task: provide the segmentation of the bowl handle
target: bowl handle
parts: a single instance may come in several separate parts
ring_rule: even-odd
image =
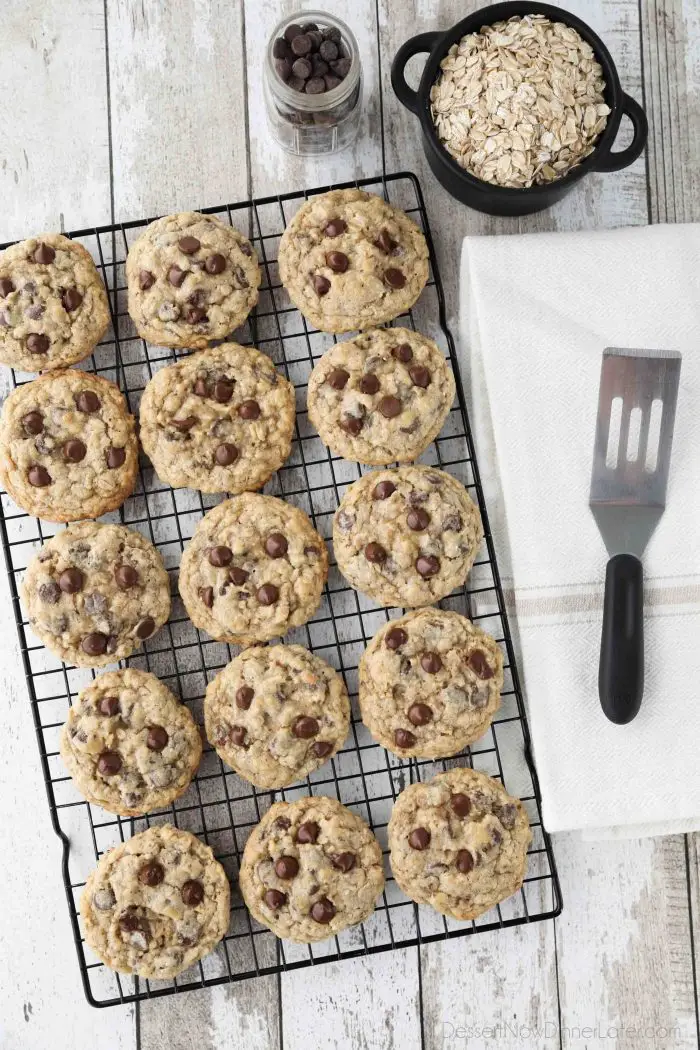
[[[431,51],[435,43],[444,34],[435,31],[420,34],[406,41],[399,49],[392,63],[391,72],[391,80],[392,86],[401,103],[413,113],[417,115],[418,107],[418,97],[416,92],[408,86],[404,74],[406,65],[410,58],[419,53]]]
[[[646,145],[648,134],[648,123],[643,108],[631,97],[623,92],[622,109],[622,114],[628,116],[632,123],[634,132],[631,144],[623,150],[618,152],[610,152],[593,165],[594,170],[605,172],[611,172],[620,170],[630,165],[640,156]]]

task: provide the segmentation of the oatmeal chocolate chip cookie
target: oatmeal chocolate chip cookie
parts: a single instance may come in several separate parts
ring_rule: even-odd
[[[177,701],[169,689],[152,674],[131,668],[103,674],[80,693],[77,703],[71,707],[61,735],[60,754],[78,788],[87,800],[111,812],[125,816],[137,816],[168,805],[186,791],[199,763],[202,749],[200,733],[188,709]]]
[[[443,758],[455,755],[485,732],[500,704],[500,693],[503,683],[503,657],[496,642],[459,613],[426,607],[389,622],[375,635],[360,660],[359,677],[359,701],[363,720],[375,739],[401,757]]]
[[[525,876],[531,833],[527,815],[521,801],[509,796],[501,784],[484,774],[468,768],[455,768],[426,783],[414,783],[400,794],[391,813],[388,832],[391,867],[396,881],[405,894],[418,903],[430,905],[439,912],[459,920],[473,919],[517,891]]]
[[[295,395],[293,386],[277,372],[269,358],[259,351],[232,343],[225,343],[161,369],[147,385],[140,405],[140,427],[141,441],[161,480],[175,487],[188,487],[206,492],[239,492],[261,488],[289,456],[295,419]]]
[[[104,286],[89,252],[79,243],[60,234],[47,233],[13,245],[0,254],[0,361],[13,368],[29,372],[39,372],[71,365],[87,357],[105,333],[110,319],[107,297]]]
[[[311,323],[322,331],[339,333],[369,328],[391,320],[408,310],[417,300],[428,279],[428,248],[422,232],[405,214],[379,197],[357,189],[331,191],[312,198],[301,207],[285,230],[280,243],[278,263],[281,280],[294,304]]]
[[[64,522],[97,517],[119,507],[133,490],[138,470],[138,446],[134,420],[119,389],[110,381],[76,369],[50,372],[14,390],[5,401],[0,420],[0,477],[15,502],[30,514],[51,522]]]
[[[450,366],[435,343],[423,335],[404,328],[371,330],[353,339],[337,344],[324,354],[311,373],[308,386],[308,415],[324,442],[337,454],[349,460],[374,465],[411,461],[421,454],[439,432],[454,400],[455,384]]]
[[[432,604],[463,583],[470,569],[483,536],[479,512],[463,485],[444,471],[424,466],[405,466],[398,468],[371,472],[352,485],[343,497],[333,522],[333,543],[338,566],[351,585],[380,603],[388,606],[415,607]]]
[[[129,312],[141,337],[157,345],[180,348],[205,348],[211,339],[221,339],[241,325],[257,302],[260,274],[257,258],[249,241],[237,230],[214,216],[191,212],[162,217],[149,225],[129,250],[126,266]]]
[[[324,542],[303,512],[279,499],[254,493],[244,493],[218,505],[204,515],[182,555],[179,579],[180,593],[192,622],[218,640],[243,645],[267,641],[307,622],[318,606],[327,574],[328,559]]]
[[[159,553],[140,533],[122,526],[86,521],[70,526],[49,539],[29,563],[22,586],[22,596],[32,629],[50,651],[67,663],[83,667],[101,667],[127,657],[147,639],[152,637],[168,619],[170,604],[169,578]]]
[[[109,968],[125,973],[134,973],[145,978],[164,979],[174,977],[209,953],[224,936],[228,928],[230,911],[230,888],[224,868],[215,859],[211,849],[189,832],[165,824],[149,828],[105,853],[88,879],[81,897],[80,908],[87,944]]]
[[[302,943],[324,940],[369,917],[384,886],[384,878],[381,849],[373,833],[363,820],[331,797],[318,796],[273,804],[247,840],[239,877],[240,888],[245,902],[252,915],[281,938]]]
[[[321,766],[339,750],[348,734],[350,713],[348,696],[342,677],[333,668],[300,645],[279,645],[270,647],[253,647],[246,649],[212,680],[207,689],[204,710],[207,735],[221,758],[238,773],[259,788],[281,788],[306,776]]]

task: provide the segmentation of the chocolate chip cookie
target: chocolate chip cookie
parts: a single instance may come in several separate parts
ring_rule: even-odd
[[[501,784],[484,774],[468,768],[456,768],[437,776],[430,782],[412,784],[399,795],[391,814],[388,831],[392,872],[400,888],[415,902],[430,905],[439,912],[459,920],[473,919],[517,891],[525,876],[531,833],[526,812],[521,802],[509,796]]]
[[[293,386],[277,372],[269,358],[259,351],[232,343],[224,343],[160,370],[147,385],[140,405],[140,427],[141,441],[161,480],[175,487],[188,487],[206,492],[239,492],[261,488],[289,456],[295,418],[295,395]]]
[[[61,757],[76,785],[87,800],[111,812],[125,816],[137,816],[168,805],[186,790],[199,764],[202,748],[200,733],[188,709],[177,701],[169,689],[152,674],[135,669],[127,668],[102,675],[80,693],[77,703],[71,707],[61,734]]]
[[[211,849],[189,832],[165,824],[152,827],[108,851],[88,878],[81,897],[80,908],[87,944],[110,969],[154,979],[173,978],[209,953],[223,937],[228,929],[230,910],[230,889],[225,870],[215,859]]]
[[[81,244],[57,233],[47,233],[13,245],[0,254],[0,361],[13,368],[29,372],[40,372],[73,364],[87,357],[105,333],[110,317],[106,291],[90,254]]]
[[[334,550],[339,569],[352,585],[381,604],[402,607],[415,607],[432,604],[463,583],[470,569],[483,536],[479,512],[463,485],[442,470],[424,466],[406,466],[398,468],[371,472],[352,485],[343,497],[334,518],[333,529]]]
[[[30,514],[51,522],[64,522],[97,517],[119,507],[133,490],[138,470],[138,446],[134,420],[119,389],[110,381],[76,369],[50,372],[14,390],[5,401],[0,420],[0,476],[7,490],[17,504]]]
[[[375,465],[411,461],[421,454],[439,432],[454,400],[455,384],[450,366],[435,343],[426,337],[405,328],[375,329],[332,347],[321,359],[310,374],[307,397],[309,417],[324,442],[332,451],[348,460]]]
[[[503,682],[503,657],[496,642],[459,613],[428,608],[412,612],[397,620],[391,620],[377,632],[361,658],[359,672],[359,700],[363,721],[378,742],[401,757],[443,758],[454,755],[485,733],[500,703],[500,692]]]
[[[278,645],[270,647],[252,647],[245,650],[215,677],[207,688],[204,710],[207,735],[221,758],[238,773],[259,788],[281,788],[304,777],[321,766],[339,750],[348,734],[350,713],[348,696],[341,674],[300,645]]]
[[[332,798],[319,796],[302,798],[291,803],[277,801],[268,811],[247,840],[239,877],[240,888],[246,904],[253,916],[281,938],[303,943],[324,940],[369,917],[384,886],[384,878],[381,849],[371,830],[362,819]]]
[[[405,214],[379,197],[358,189],[334,190],[312,198],[297,211],[281,238],[278,261],[280,277],[293,303],[314,326],[323,331],[339,333],[370,328],[388,321],[407,311],[417,300],[428,279],[428,248],[422,232]]]
[[[139,533],[120,525],[109,525],[86,521],[70,526],[49,539],[29,563],[22,585],[22,597],[32,629],[49,650],[65,662],[84,667],[101,667],[127,657],[147,639],[152,637],[167,620],[170,609],[169,579],[158,551]]]
[[[239,231],[212,215],[185,212],[158,219],[149,225],[130,248],[127,259],[128,310],[141,337],[157,345],[187,348],[205,348],[211,339],[221,339],[241,325],[257,302],[260,274],[257,257],[249,241]]]
[[[267,641],[307,622],[318,606],[327,574],[327,554],[324,542],[303,512],[279,499],[252,493],[244,493],[220,504],[209,511],[199,523],[182,556],[179,580],[180,593],[192,622],[218,640],[244,645]]]

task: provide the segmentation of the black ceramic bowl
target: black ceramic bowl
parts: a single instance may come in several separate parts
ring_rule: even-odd
[[[410,39],[399,49],[392,64],[391,79],[394,90],[402,104],[418,116],[422,129],[424,150],[433,173],[450,194],[472,208],[495,215],[516,216],[543,210],[564,197],[578,181],[591,171],[606,172],[617,171],[633,163],[641,154],[646,144],[648,130],[646,116],[637,102],[622,91],[617,71],[608,50],[598,36],[578,17],[550,4],[515,0],[483,8],[470,15],[445,32],[426,32]],[[541,14],[572,27],[590,44],[602,68],[606,86],[605,100],[612,112],[592,154],[562,178],[549,183],[525,188],[501,187],[476,178],[461,167],[440,143],[430,113],[430,89],[440,73],[440,63],[451,46],[467,34],[479,31],[481,27],[526,14]],[[405,79],[405,67],[411,56],[427,51],[428,57],[417,92],[410,88]],[[630,118],[634,131],[633,142],[625,149],[613,154],[612,149],[623,114]]]

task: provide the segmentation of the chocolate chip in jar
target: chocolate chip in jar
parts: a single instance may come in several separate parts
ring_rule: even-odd
[[[264,74],[265,101],[269,125],[275,139],[284,148],[299,155],[323,155],[345,148],[354,140],[358,132],[361,107],[361,64],[356,40],[350,28],[333,16],[327,15],[312,23],[286,19],[277,26],[268,45]]]

